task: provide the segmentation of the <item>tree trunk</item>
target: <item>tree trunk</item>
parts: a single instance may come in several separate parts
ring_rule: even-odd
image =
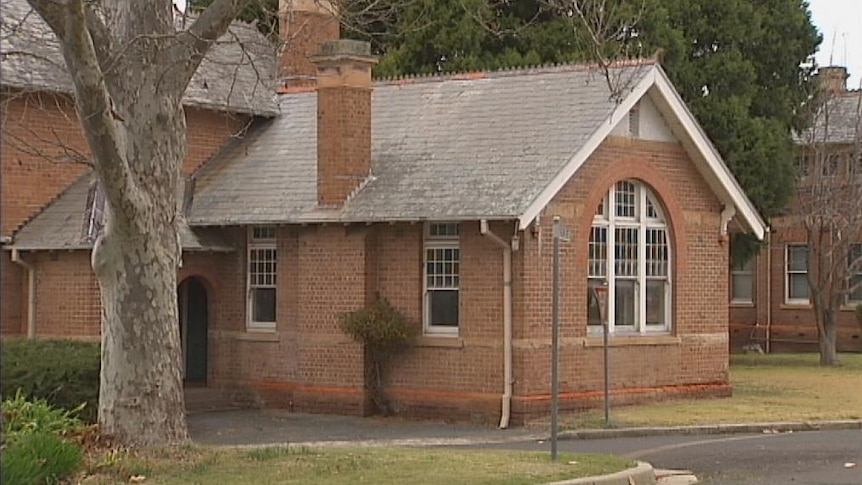
[[[818,323],[818,339],[820,355],[820,365],[825,366],[834,366],[840,364],[837,352],[837,320],[835,312],[828,310],[819,309],[816,311]]]
[[[181,373],[181,354],[176,302],[176,274],[179,251],[175,235],[168,233],[161,237],[142,235],[128,237],[128,232],[113,228],[124,224],[113,221],[93,252],[93,264],[99,278],[103,305],[102,342],[102,358],[99,405],[99,422],[103,433],[113,436],[121,443],[146,447],[156,445],[183,443],[188,440]],[[166,238],[172,238],[172,243],[165,244]]]
[[[109,218],[103,236],[98,239],[93,251],[93,266],[100,284],[103,308],[99,421],[102,432],[113,436],[122,444],[149,447],[182,443],[188,441],[182,380],[181,351],[177,307],[177,272],[181,250],[178,236],[176,191],[180,165],[186,153],[184,115],[178,101],[158,99],[153,103],[140,101],[123,105],[135,107],[136,112],[128,114],[124,127],[129,136],[121,146],[129,160],[135,182],[126,186],[118,184],[106,185]]]

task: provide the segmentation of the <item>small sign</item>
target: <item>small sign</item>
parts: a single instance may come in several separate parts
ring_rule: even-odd
[[[560,220],[559,216],[555,216],[554,220],[553,231],[553,237],[557,238],[562,241],[566,242],[570,242],[572,238],[572,234],[570,229],[564,226]]]

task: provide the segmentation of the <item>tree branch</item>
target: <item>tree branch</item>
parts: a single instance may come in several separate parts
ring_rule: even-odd
[[[42,16],[60,40],[63,55],[75,87],[77,112],[85,133],[90,150],[94,156],[96,172],[104,182],[112,208],[129,212],[131,217],[139,209],[141,200],[129,167],[121,148],[124,135],[123,127],[114,117],[112,107],[113,103],[105,85],[104,78],[99,65],[98,56],[88,26],[88,17],[82,0],[28,0],[33,8]]]
[[[179,87],[184,91],[211,45],[228,30],[229,25],[243,9],[249,4],[251,0],[215,0],[210,6],[206,8],[187,30],[177,34],[177,45],[180,49],[171,56],[170,61],[184,60],[171,74],[177,78]]]

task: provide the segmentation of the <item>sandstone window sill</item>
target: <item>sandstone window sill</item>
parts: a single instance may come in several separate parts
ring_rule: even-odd
[[[666,345],[680,345],[681,341],[680,337],[671,335],[610,335],[608,339],[608,347],[636,346],[649,345],[649,346]],[[602,336],[591,336],[584,339],[584,347],[590,348],[604,346]]]
[[[779,306],[779,309],[784,310],[809,310],[814,307],[809,303],[804,303],[802,302],[798,303],[790,302],[785,302]]]
[[[234,340],[254,342],[278,342],[280,339],[280,335],[273,331],[260,331],[248,330],[250,331],[236,333],[234,336]]]
[[[755,306],[754,302],[748,301],[730,301],[729,306],[732,308],[754,308]]]
[[[464,342],[462,338],[454,336],[449,337],[445,336],[432,336],[424,335],[417,338],[415,345],[417,347],[427,347],[450,348],[464,348]]]

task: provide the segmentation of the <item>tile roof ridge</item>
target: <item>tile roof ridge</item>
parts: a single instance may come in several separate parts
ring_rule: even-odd
[[[584,62],[576,63],[562,62],[560,63],[549,63],[541,65],[534,65],[485,70],[430,74],[408,74],[378,78],[374,80],[374,86],[401,85],[453,81],[467,81],[483,79],[495,79],[508,77],[571,72],[587,72],[602,69],[602,64],[595,62]],[[610,69],[654,65],[659,65],[659,60],[654,58],[645,58],[627,59],[610,62],[606,67]]]
[[[11,234],[11,238],[14,244],[15,238],[22,229],[38,217],[54,204],[74,187],[83,180],[91,178],[95,173],[92,167],[83,173],[41,206],[15,227]]]

